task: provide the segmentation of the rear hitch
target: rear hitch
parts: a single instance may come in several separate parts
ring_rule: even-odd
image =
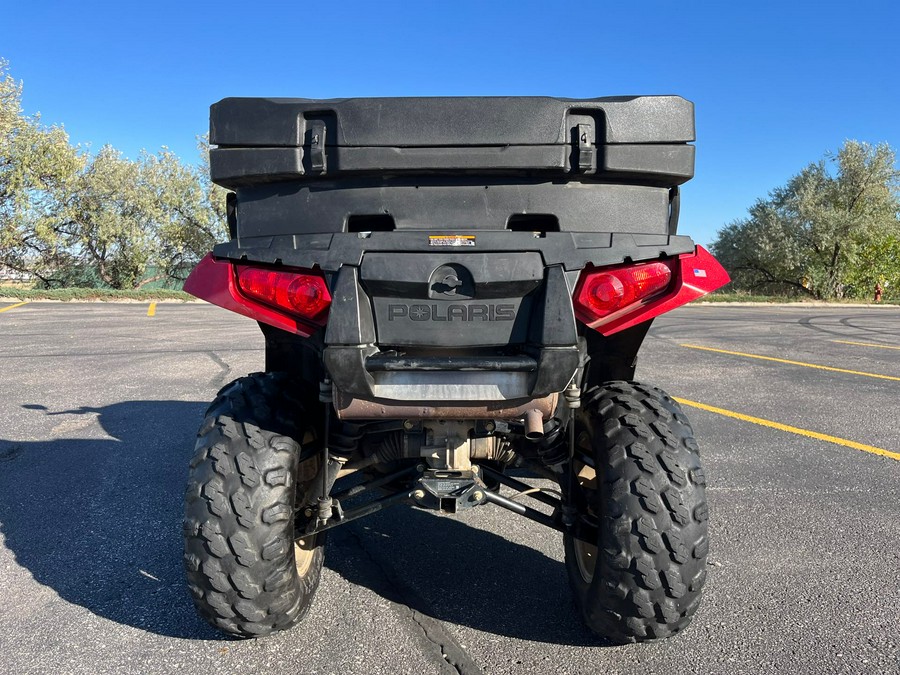
[[[412,493],[415,505],[447,514],[455,513],[484,503],[488,490],[478,475],[478,467],[474,465],[470,471],[427,470],[420,476]]]

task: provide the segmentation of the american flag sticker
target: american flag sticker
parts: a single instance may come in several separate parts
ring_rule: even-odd
[[[695,268],[693,271],[695,277],[702,278],[706,278],[707,276],[707,272],[703,269],[699,269]]]

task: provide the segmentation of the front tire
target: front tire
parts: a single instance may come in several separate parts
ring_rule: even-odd
[[[668,637],[687,627],[698,607],[705,578],[708,537],[705,480],[691,426],[676,402],[661,390],[632,382],[609,382],[584,394],[575,432],[579,448],[594,459],[596,470],[580,462],[575,465],[581,532],[593,532],[581,538],[565,535],[565,561],[576,604],[586,624],[597,634],[617,643],[639,642]]]
[[[222,389],[208,410],[199,432],[186,493],[184,527],[185,544],[184,563],[189,587],[199,614],[217,629],[237,637],[261,636],[291,627],[305,617],[318,584],[323,562],[324,534],[294,541],[295,512],[303,503],[304,492],[316,470],[316,458],[300,463],[300,443],[303,439],[302,408],[284,374],[258,373],[239,379]]]

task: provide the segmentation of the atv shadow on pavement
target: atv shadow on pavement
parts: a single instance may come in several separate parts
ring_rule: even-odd
[[[163,636],[186,639],[230,639],[198,619],[186,588],[182,566],[182,496],[197,427],[207,403],[176,401],[130,401],[97,408],[51,411],[40,405],[23,406],[60,419],[56,434],[72,430],[87,438],[24,442],[0,440],[0,530],[17,563],[65,600],[104,618]],[[459,521],[400,506],[333,532],[326,550],[326,566],[346,580],[367,588],[388,600],[436,620],[504,636],[541,642],[575,645],[602,645],[580,622],[566,587],[564,564],[543,553]],[[515,532],[520,524],[514,515],[503,515],[504,528]],[[541,536],[558,537],[549,530]]]
[[[55,434],[73,430],[84,438],[15,443],[0,438],[0,530],[18,565],[27,569],[37,582],[50,588],[65,600],[118,623],[175,638],[226,639],[197,617],[185,586],[181,560],[182,496],[196,428],[207,403],[177,401],[129,401],[98,408],[51,411],[40,405],[23,406],[58,418]]]
[[[490,634],[538,642],[576,646],[603,646],[607,644],[588,630],[580,620],[567,585],[565,564],[534,549],[508,540],[494,533],[471,526],[452,517],[443,517],[401,506],[333,531],[326,552],[325,565],[352,583],[369,588],[391,602],[408,606],[411,610],[438,620]],[[513,514],[500,513],[507,532],[521,531],[522,522]],[[354,564],[353,557],[340,552],[361,549],[363,564]],[[561,535],[548,530],[538,536],[561,539]]]

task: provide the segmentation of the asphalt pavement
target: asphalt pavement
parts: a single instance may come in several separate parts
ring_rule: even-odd
[[[309,617],[296,629],[260,640],[238,641],[220,636],[195,615],[181,572],[181,502],[194,436],[206,405],[225,382],[263,367],[263,340],[254,322],[204,304],[126,303],[0,303],[0,673],[510,673],[900,673],[900,312],[897,308],[689,306],[656,320],[639,359],[638,378],[662,387],[681,400],[694,425],[709,482],[711,545],[705,599],[690,629],[669,641],[622,647],[605,645],[580,625],[566,581],[561,535],[489,505],[452,518],[399,507],[335,530],[329,541],[321,585]]]

